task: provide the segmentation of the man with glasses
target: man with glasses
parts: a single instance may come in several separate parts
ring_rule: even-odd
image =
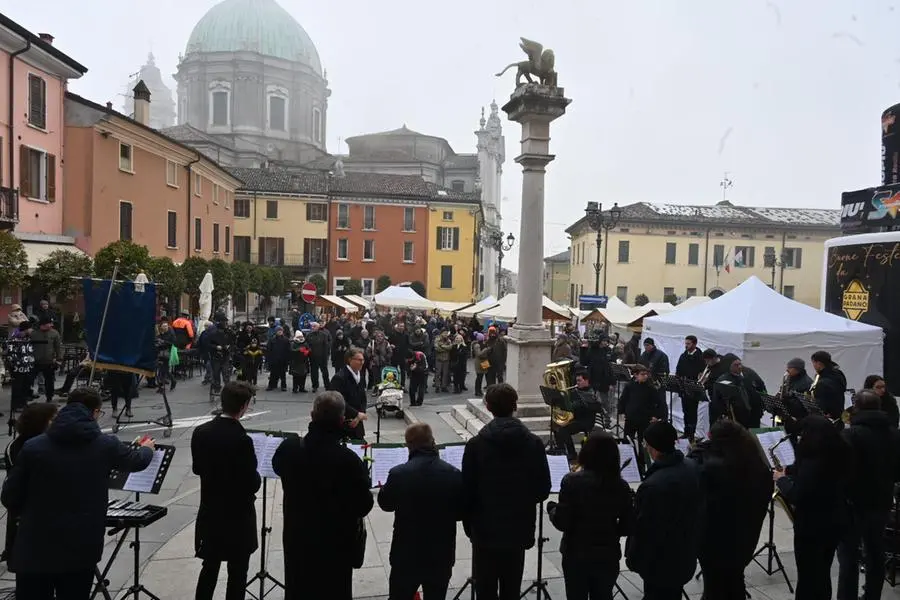
[[[103,434],[97,422],[102,413],[100,393],[90,388],[78,388],[69,393],[67,405],[61,409],[46,432],[29,441],[21,450],[3,485],[0,502],[12,512],[21,516],[10,569],[16,573],[16,597],[38,600],[89,598],[96,565],[102,557],[110,471],[133,472],[144,470],[153,459],[154,441],[146,439],[136,447],[125,444],[114,436]]]
[[[344,353],[345,367],[336,371],[328,386],[328,390],[339,392],[345,401],[345,423],[349,438],[356,440],[363,440],[365,433],[363,421],[367,420],[366,410],[367,406],[367,401],[365,385],[361,375],[364,363],[364,352],[358,348],[352,347]]]

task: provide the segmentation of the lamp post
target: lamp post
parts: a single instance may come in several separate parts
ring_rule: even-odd
[[[515,236],[511,233],[507,234],[505,241],[502,232],[498,231],[493,231],[488,238],[488,245],[498,252],[498,260],[497,283],[498,296],[502,296],[501,284],[502,278],[502,262],[504,257],[504,253],[510,250],[513,246],[515,242]]]
[[[778,256],[776,256],[774,248],[768,247],[764,254],[764,263],[771,268],[771,288],[775,290],[776,269],[780,269],[782,274],[781,281],[779,288],[779,293],[783,293],[783,273],[788,260],[788,253],[786,249],[782,248]]]
[[[600,272],[604,264],[601,260],[600,250],[601,250],[603,231],[608,232],[617,225],[621,217],[621,211],[616,202],[611,209],[604,214],[602,207],[602,203],[592,202],[588,202],[585,212],[589,227],[597,233],[596,242],[597,250],[596,259],[594,264],[595,272],[595,295],[600,295]],[[604,279],[604,295],[606,291],[605,278]]]

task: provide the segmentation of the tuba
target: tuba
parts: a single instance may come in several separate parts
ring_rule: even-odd
[[[573,386],[571,380],[571,373],[573,361],[568,360],[547,364],[543,377],[544,386],[558,391],[562,393],[568,398]],[[564,426],[571,422],[574,418],[574,413],[568,410],[564,410],[555,406],[551,406],[551,419],[554,424],[558,426]]]

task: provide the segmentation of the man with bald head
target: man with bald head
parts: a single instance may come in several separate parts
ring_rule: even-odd
[[[430,426],[424,423],[416,423],[406,428],[405,439],[409,452],[409,461],[393,468],[378,495],[378,504],[385,512],[395,512],[393,539],[390,554],[391,571],[389,583],[389,600],[410,600],[421,585],[426,598],[433,600],[445,600],[455,558],[456,522],[462,518],[462,476],[460,471],[440,458]]]

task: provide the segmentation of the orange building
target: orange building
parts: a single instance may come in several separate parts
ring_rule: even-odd
[[[135,88],[135,118],[116,112],[110,104],[103,106],[71,93],[65,95],[65,116],[66,176],[64,182],[66,198],[63,208],[63,234],[74,237],[79,248],[92,255],[107,244],[119,240],[127,240],[147,246],[152,256],[168,256],[178,264],[190,256],[231,260],[232,250],[234,193],[241,182],[195,149],[184,145],[149,127],[150,94],[142,81]]]

